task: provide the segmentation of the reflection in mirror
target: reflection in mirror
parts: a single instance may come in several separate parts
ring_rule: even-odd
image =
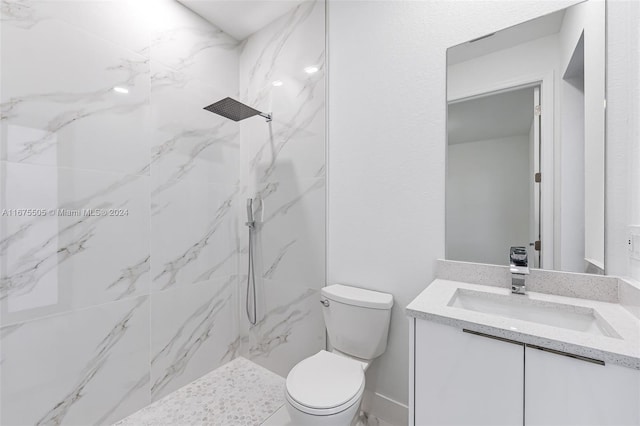
[[[510,246],[528,246],[532,267],[577,272],[604,273],[604,238],[605,66],[604,1],[590,0],[559,11],[451,48],[447,51],[447,117],[446,259],[507,265]]]
[[[539,218],[536,213],[539,200],[539,189],[530,178],[536,169],[534,161],[539,150],[538,133],[535,128],[535,98],[539,87],[528,87],[511,91],[492,94],[478,98],[450,103],[448,110],[449,129],[448,140],[447,232],[448,256],[452,259],[472,260],[483,263],[500,264],[506,263],[504,249],[513,246],[526,246],[539,238]],[[534,251],[529,257],[532,267],[539,267],[539,254]]]

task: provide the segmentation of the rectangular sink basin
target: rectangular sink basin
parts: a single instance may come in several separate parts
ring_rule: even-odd
[[[530,299],[527,295],[506,295],[462,289],[457,289],[447,306],[449,306],[492,315],[535,323],[603,336],[621,338],[592,308],[571,305]],[[511,328],[517,330],[516,326]]]

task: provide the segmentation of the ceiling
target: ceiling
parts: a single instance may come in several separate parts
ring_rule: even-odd
[[[177,0],[182,4],[195,12],[238,41],[243,40],[254,33],[288,12],[298,5],[304,2],[304,0]]]
[[[560,32],[565,13],[565,9],[513,26],[497,32],[490,36],[461,44],[448,49],[447,54],[447,64],[451,65],[465,61],[494,52],[505,49],[530,41]]]
[[[448,144],[454,144],[475,141],[494,139],[517,135],[528,135],[532,124],[534,100],[533,87],[500,93],[450,104],[448,108]]]

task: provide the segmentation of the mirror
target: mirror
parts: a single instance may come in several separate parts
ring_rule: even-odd
[[[528,246],[529,265],[536,268],[604,274],[605,130],[605,2],[600,0],[589,0],[556,12],[452,47],[447,50],[447,165],[446,188],[446,259],[453,260],[508,265],[510,246]]]

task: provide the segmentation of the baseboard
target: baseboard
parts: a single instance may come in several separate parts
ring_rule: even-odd
[[[362,406],[363,411],[393,425],[403,426],[408,424],[408,409],[407,405],[402,404],[387,397],[365,389]]]

